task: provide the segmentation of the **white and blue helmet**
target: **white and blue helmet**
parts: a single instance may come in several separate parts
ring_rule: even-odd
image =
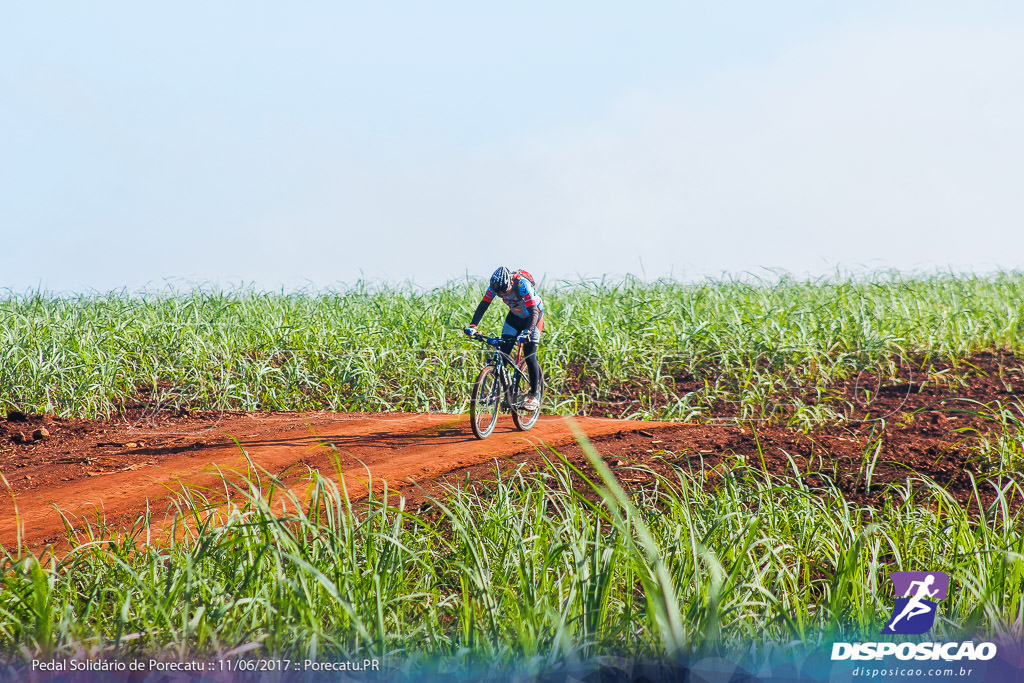
[[[512,272],[507,268],[503,266],[495,270],[490,279],[490,288],[494,291],[498,293],[506,292],[511,287],[513,277]]]

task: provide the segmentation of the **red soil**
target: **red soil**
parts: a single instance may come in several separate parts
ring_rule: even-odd
[[[314,468],[335,479],[340,470],[352,496],[389,486],[416,503],[445,481],[487,479],[497,463],[532,466],[541,461],[540,443],[556,449],[575,463],[585,460],[565,419],[545,415],[530,432],[515,431],[508,416],[503,415],[494,434],[483,442],[472,437],[466,417],[440,414],[232,413],[148,414],[141,411],[116,419],[95,422],[11,413],[0,424],[0,469],[10,494],[0,502],[0,545],[13,549],[19,539],[32,548],[64,540],[64,522],[57,507],[76,528],[99,517],[112,524],[131,523],[150,507],[159,518],[183,484],[209,488],[211,499],[224,498],[221,474],[240,479],[249,467],[242,449],[256,465],[289,481]],[[1024,376],[1013,357],[982,353],[956,373],[938,371],[875,388],[869,407],[858,404],[857,386],[832,388],[832,396],[849,396],[853,417],[805,433],[761,422],[736,423],[712,420],[697,424],[657,423],[586,417],[577,422],[626,485],[642,485],[651,475],[632,466],[637,463],[658,472],[731,467],[740,462],[775,474],[798,477],[811,488],[823,486],[827,476],[852,500],[873,505],[886,504],[886,484],[905,482],[909,476],[927,475],[963,503],[974,504],[971,476],[983,478],[995,473],[995,463],[979,457],[974,440],[1002,428],[997,422],[962,410],[1015,403]],[[864,475],[864,460],[878,451],[870,484]],[[982,484],[982,501],[991,500],[994,488]],[[1021,480],[1020,465],[1011,477]],[[49,433],[32,437],[42,427]]]
[[[248,468],[246,453],[253,464],[288,481],[314,468],[335,478],[340,470],[352,496],[364,495],[369,487],[411,487],[411,482],[426,483],[457,468],[478,465],[495,459],[536,454],[535,444],[561,445],[575,440],[568,422],[560,417],[542,417],[530,432],[516,431],[506,415],[486,442],[473,438],[466,417],[441,414],[392,414],[270,413],[266,414],[209,414],[185,416],[156,415],[129,420],[91,422],[17,416],[0,425],[9,435],[0,451],[0,470],[7,479],[10,496],[0,503],[0,544],[11,548],[19,538],[30,546],[61,541],[65,524],[56,507],[77,527],[85,521],[130,522],[150,508],[159,514],[184,483],[210,491],[212,499],[223,498],[222,474],[233,480],[244,477]],[[653,424],[581,417],[577,423],[591,437],[637,431]],[[33,442],[30,434],[42,426],[50,435]]]

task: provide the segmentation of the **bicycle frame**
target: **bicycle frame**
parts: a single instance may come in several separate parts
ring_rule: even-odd
[[[494,348],[488,363],[496,367],[502,388],[510,407],[517,408],[519,406],[513,406],[509,392],[513,386],[512,376],[508,374],[510,368],[515,373],[519,375],[522,380],[529,384],[529,377],[517,366],[521,360],[523,347],[522,342],[516,342],[517,351],[515,358],[501,350],[499,346],[505,344],[505,340],[477,334],[474,338],[485,342]]]
[[[522,357],[522,343],[516,343],[516,354],[514,358],[500,348],[506,341],[500,337],[487,337],[478,333],[472,337],[494,348],[485,365],[494,366],[498,373],[498,380],[501,384],[505,399],[509,404],[509,408],[515,409],[509,393],[513,387],[512,377],[509,373],[510,369],[528,384],[530,378],[518,368],[519,361]]]
[[[529,393],[524,388],[533,389],[527,372],[521,366],[523,355],[522,341],[516,340],[520,346],[514,357],[502,349],[509,341],[505,339],[475,334],[470,338],[487,344],[493,348],[473,386],[470,407],[470,417],[472,429],[477,438],[485,438],[493,431],[503,404],[511,414],[516,427],[521,430],[529,430],[540,416],[540,403],[530,410],[524,410],[523,405]]]

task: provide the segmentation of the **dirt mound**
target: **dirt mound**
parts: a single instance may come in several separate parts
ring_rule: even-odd
[[[851,421],[875,421],[935,407],[941,403],[957,402],[966,407],[965,399],[982,403],[1010,403],[1024,397],[1024,361],[1006,349],[982,352],[956,362],[940,359],[907,359],[895,357],[878,362],[873,368],[852,374],[843,380],[822,386],[812,380],[810,373],[801,378],[792,378],[785,390],[775,385],[771,390],[772,419],[778,422],[794,415],[796,403],[809,407],[828,407]],[[694,406],[701,406],[698,419],[734,419],[744,408],[737,399],[726,394],[704,406],[702,398],[708,391],[707,381],[715,377],[718,371],[709,366],[700,378],[682,372],[666,374],[664,384],[652,386],[647,382],[638,381],[610,383],[604,390],[583,366],[573,369],[565,391],[587,397],[587,415],[617,417],[641,413],[647,407],[675,403],[680,396],[692,395]],[[765,359],[766,376],[778,378],[779,370],[769,368]]]

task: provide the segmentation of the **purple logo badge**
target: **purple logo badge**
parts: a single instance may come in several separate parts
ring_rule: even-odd
[[[936,614],[937,603],[947,597],[949,582],[949,576],[942,572],[893,572],[890,576],[896,597],[894,609],[889,621],[882,634],[923,634],[933,626]]]

